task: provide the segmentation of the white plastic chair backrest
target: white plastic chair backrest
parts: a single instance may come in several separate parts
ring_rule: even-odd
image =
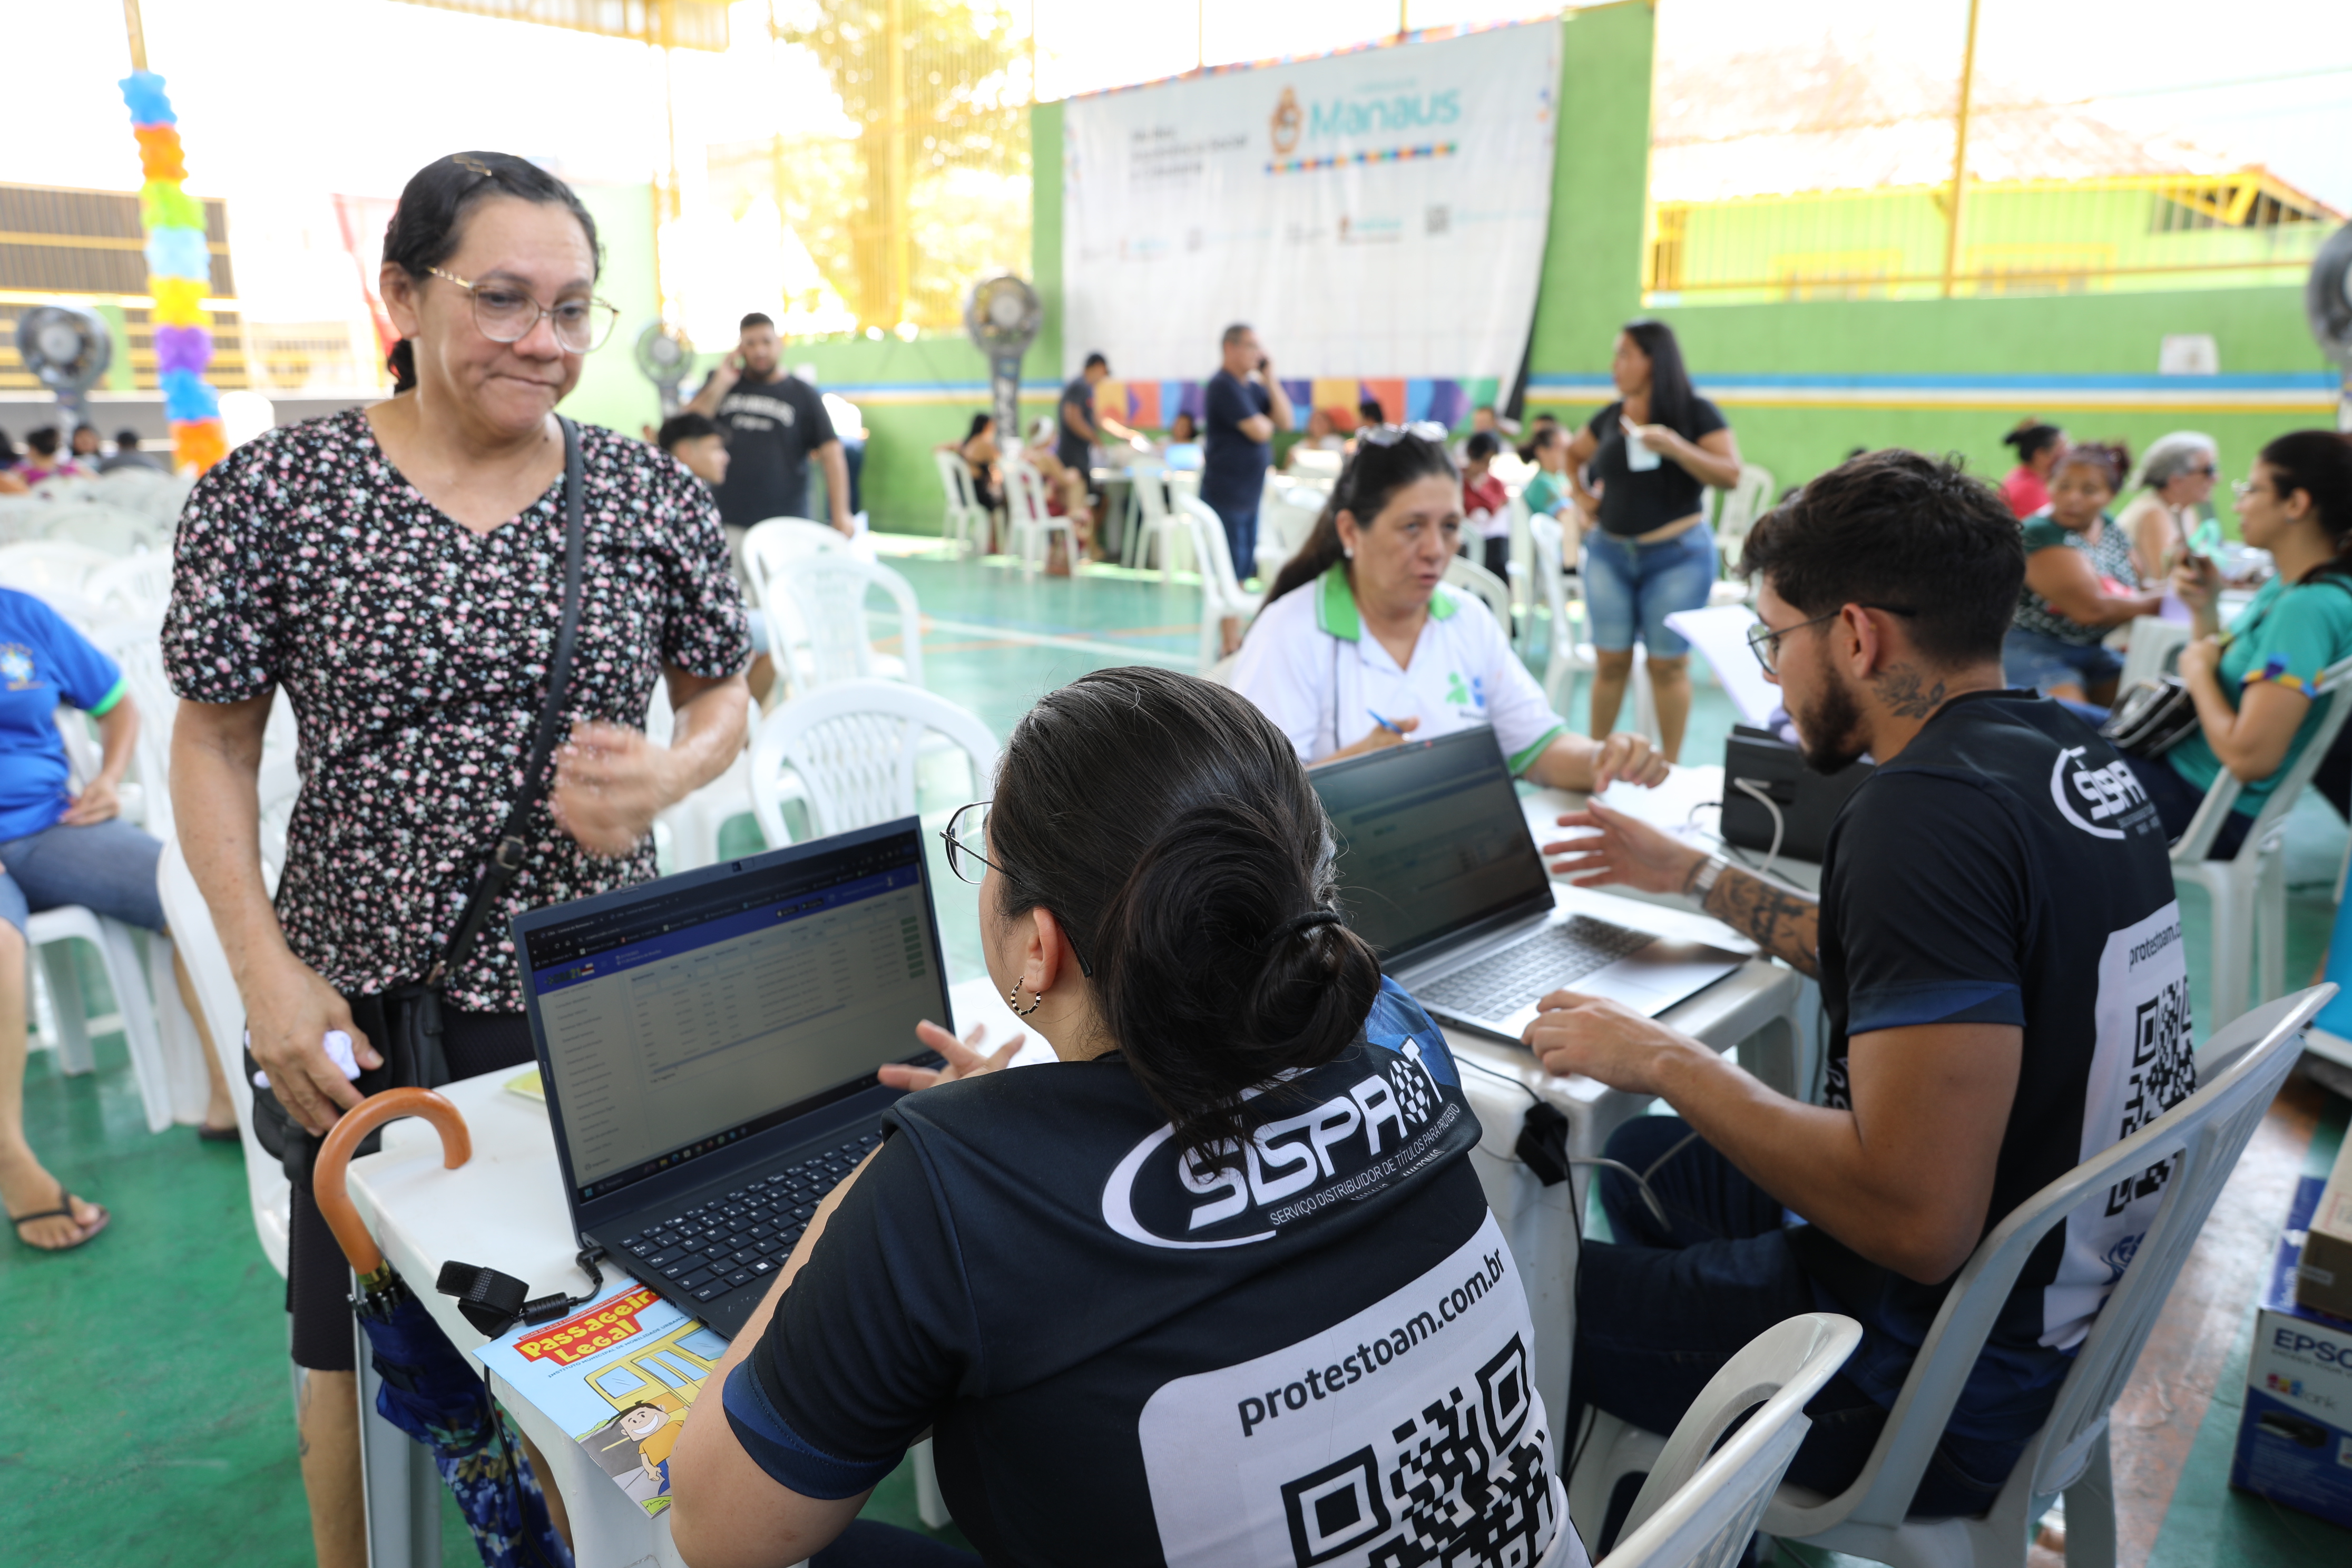
[[[1341,472],[1344,462],[1343,455],[1337,452],[1300,448],[1291,452],[1288,461],[1293,472],[1335,478]]]
[[[46,598],[57,594],[77,601],[86,601],[88,583],[96,573],[114,563],[115,557],[72,542],[41,539],[0,546],[0,584]]]
[[[39,538],[78,544],[116,559],[140,552],[155,552],[163,542],[164,531],[143,515],[102,502],[58,505],[39,525]]]
[[[1889,1530],[1900,1524],[1987,1337],[2030,1255],[2049,1233],[2086,1203],[2102,1203],[2114,1184],[2172,1162],[2158,1209],[2079,1349],[2046,1423],[2021,1457],[2009,1484],[2030,1485],[2034,1498],[2056,1495],[2079,1478],[2188,1255],[2236,1162],[2300,1054],[2302,1031],[2337,988],[2325,984],[2257,1007],[2220,1030],[2197,1057],[2200,1088],[2146,1127],[2077,1166],[2020,1205],[1990,1232],[1955,1279],[1863,1472],[1844,1494],[1818,1503],[1783,1498],[1768,1510],[1763,1530],[1801,1540],[1848,1519]]]
[[[1002,465],[1008,508],[1016,527],[1046,528],[1060,522],[1050,514],[1045,479],[1041,471],[1025,462],[1010,461]]]
[[[771,584],[788,598],[806,632],[804,663],[796,661],[794,674],[801,689],[814,689],[845,680],[874,678],[877,659],[866,602],[869,590],[879,589],[891,597],[901,635],[906,683],[922,686],[919,606],[910,584],[894,569],[844,554],[828,554],[803,559]]]
[[[242,1039],[246,1016],[230,966],[205,902],[175,838],[166,839],[157,869],[158,892],[177,954],[184,965],[235,1106],[256,1232],[268,1259],[282,1277],[288,1270],[289,1186],[281,1161],[264,1151],[251,1131],[254,1088],[243,1067]]]
[[[792,841],[782,816],[779,780],[788,767],[803,783],[814,836],[824,837],[918,812],[918,756],[925,731],[937,731],[967,752],[980,795],[991,788],[999,746],[979,717],[941,697],[897,681],[855,680],[824,688],[782,703],[762,720],[751,751],[751,779],[754,813],[768,845],[778,847]]]
[[[2317,770],[2352,713],[2352,698],[2344,695],[2352,686],[2352,658],[2326,668],[2315,685],[2315,700],[2326,701],[2327,707],[2299,756],[2282,772],[2245,835],[2238,856],[2258,855],[2272,828],[2286,815]],[[2243,787],[2237,776],[2223,767],[2185,831],[2169,851],[2175,862],[2194,862],[2205,859]]]
[[[1252,607],[1252,600],[1242,589],[1236,576],[1222,519],[1194,494],[1178,497],[1172,517],[1181,519],[1190,532],[1212,610],[1220,614],[1243,614]]]
[[[1511,637],[1513,628],[1510,591],[1507,584],[1477,562],[1458,554],[1449,559],[1444,576],[1447,584],[1475,595],[1488,609],[1506,637]]]
[[[162,643],[163,614],[158,608],[94,626],[88,634],[92,645],[118,663],[139,718],[133,761],[147,800],[142,826],[159,838],[171,833],[168,758],[178,702],[164,668]]]
[[[935,450],[933,455],[941,483],[947,507],[952,514],[968,509],[973,505],[973,480],[969,466],[961,455],[951,450]]]
[[[747,576],[751,584],[755,605],[766,603],[766,584],[793,563],[813,555],[847,552],[851,548],[851,542],[831,527],[803,519],[779,517],[752,525],[746,532],[740,552]]]
[[[1547,514],[1530,514],[1528,529],[1538,573],[1542,581],[1555,637],[1562,635],[1567,627],[1565,579],[1562,558],[1563,527],[1556,517]]]
[[[136,616],[160,615],[168,605],[173,586],[173,560],[169,552],[156,551],[117,561],[90,575],[84,586],[84,595],[98,607]]]
[[[1720,495],[1715,530],[1722,570],[1727,576],[1734,571],[1748,531],[1771,503],[1775,482],[1771,472],[1756,465],[1742,463],[1738,482]]]
[[[1132,489],[1143,523],[1149,526],[1163,521],[1169,515],[1168,471],[1157,465],[1134,474]]]
[[[1604,1568],[1630,1568],[1649,1564],[1724,1568],[1738,1561],[1810,1426],[1803,1407],[1847,1361],[1861,1337],[1860,1324],[1848,1316],[1810,1312],[1782,1321],[1751,1340],[1706,1385],[1675,1427],[1632,1506],[1614,1549],[1603,1561]],[[1752,1414],[1727,1441],[1724,1432],[1752,1408]]]

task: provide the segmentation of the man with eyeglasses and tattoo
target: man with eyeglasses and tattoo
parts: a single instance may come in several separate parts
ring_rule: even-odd
[[[1840,1311],[1864,1325],[1861,1348],[1808,1408],[1814,1423],[1788,1475],[1800,1486],[1835,1495],[1859,1475],[1955,1276],[1992,1226],[2031,1194],[2183,1100],[2195,1087],[2187,974],[2163,824],[2126,763],[2066,708],[2002,686],[2000,645],[2025,570],[2018,527],[1997,492],[1947,464],[1893,450],[1864,455],[1819,478],[1754,528],[1743,565],[1762,578],[1753,649],[1784,693],[1809,766],[1828,773],[1867,753],[1877,764],[1832,828],[1816,902],[1599,805],[1559,820],[1584,834],[1546,848],[1570,881],[1689,894],[1774,956],[1818,980],[1830,1026],[1822,1103],[1787,1099],[1698,1042],[1612,1003],[1556,992],[1525,1036],[1547,1068],[1667,1100],[1675,1115],[1637,1119],[1611,1138],[1607,1154],[1645,1177],[1665,1216],[1653,1216],[1630,1179],[1605,1172],[1601,1188],[1616,1241],[1587,1245],[1580,1266],[1570,1446],[1590,1405],[1663,1434],[1728,1358],[1765,1328],[1808,1310]],[[1931,1517],[1980,1513],[2048,1413],[2073,1357],[2158,1205],[2168,1164],[2077,1210],[2034,1251],[2000,1315],[1911,1507]]]

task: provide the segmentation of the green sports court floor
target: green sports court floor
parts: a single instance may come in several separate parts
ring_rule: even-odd
[[[68,1079],[37,1050],[27,1077],[27,1129],[50,1167],[75,1190],[113,1210],[111,1227],[79,1251],[48,1257],[0,1240],[0,1562],[30,1564],[222,1564],[284,1568],[311,1561],[296,1460],[280,1282],[253,1238],[239,1153],[181,1130],[149,1135],[118,1037],[100,1041],[96,1074]],[[2271,1567],[2352,1562],[2352,1532],[2230,1490],[2226,1479],[2256,1291],[2296,1174],[2323,1168],[2344,1132],[2347,1103],[2296,1078],[2240,1166],[2116,1415],[2116,1465],[2126,1568]],[[906,541],[897,560],[923,603],[927,685],[978,713],[1001,739],[1038,695],[1089,669],[1137,661],[1190,668],[1200,600],[1191,585],[1127,573],[1028,580],[1005,567],[945,559]],[[2314,800],[2291,818],[2291,977],[2309,976],[2326,943],[2344,825]],[[940,919],[956,977],[977,973],[976,917],[951,879]],[[1685,755],[1718,759],[1731,713],[1720,692],[1703,685]],[[876,1494],[869,1515],[915,1524],[911,1480],[904,1469]],[[2203,994],[2205,910],[2196,894],[2185,895],[2193,982]],[[445,1563],[473,1561],[455,1512],[446,1515]],[[943,780],[926,814],[951,809],[961,781]],[[757,847],[747,818],[729,829],[728,847]],[[93,972],[91,1013],[112,1010]],[[1814,1563],[1825,1555],[1783,1548],[1783,1561]]]

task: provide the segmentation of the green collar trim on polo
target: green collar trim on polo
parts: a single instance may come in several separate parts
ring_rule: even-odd
[[[1325,634],[1351,642],[1360,641],[1361,634],[1360,616],[1343,563],[1335,563],[1321,575],[1317,604],[1317,622],[1318,629]]]
[[[1321,575],[1317,604],[1317,623],[1319,631],[1342,640],[1361,641],[1361,618],[1342,562],[1334,563]],[[1458,602],[1442,587],[1433,593],[1428,610],[1432,618],[1441,621],[1449,619],[1459,611]]]

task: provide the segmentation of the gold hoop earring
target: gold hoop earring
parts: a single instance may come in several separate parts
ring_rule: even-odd
[[[1033,1002],[1024,1009],[1018,1005],[1018,993],[1020,982],[1017,978],[1008,989],[1007,999],[1008,1007],[1017,1016],[1026,1016],[1034,1012],[1043,1002],[1042,993],[1033,991]]]

